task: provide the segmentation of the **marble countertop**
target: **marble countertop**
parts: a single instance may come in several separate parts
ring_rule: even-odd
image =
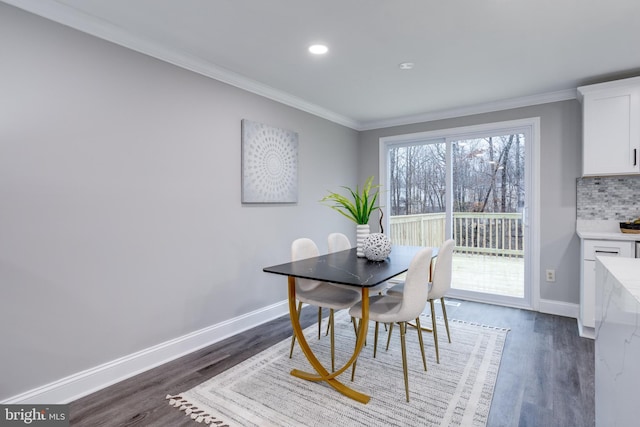
[[[640,321],[640,259],[615,257],[598,257],[596,264],[596,332],[594,353],[595,359],[595,401],[596,427],[613,426],[638,426],[638,385],[640,381],[640,339],[638,339],[638,325]]]
[[[602,220],[581,220],[577,220],[576,231],[579,237],[583,239],[615,240],[622,241],[640,241],[640,234],[621,233],[619,226],[620,221]]]
[[[621,285],[625,287],[634,298],[640,303],[640,258],[603,257],[598,257],[600,261],[615,278],[619,281]]]

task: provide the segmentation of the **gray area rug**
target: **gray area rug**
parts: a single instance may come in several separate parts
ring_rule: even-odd
[[[171,405],[183,411],[196,422],[218,426],[403,426],[486,426],[503,349],[508,329],[490,327],[449,320],[452,343],[448,343],[443,322],[439,319],[440,345],[440,364],[436,363],[432,334],[424,333],[428,370],[424,372],[418,341],[417,331],[410,327],[407,333],[407,352],[409,371],[410,403],[406,402],[404,388],[399,329],[395,326],[389,350],[385,351],[386,333],[381,325],[377,356],[373,358],[373,321],[369,327],[367,345],[362,351],[358,360],[355,381],[350,381],[351,369],[340,375],[339,380],[359,391],[371,395],[369,404],[361,404],[342,395],[325,383],[305,381],[289,374],[293,368],[314,372],[297,344],[292,359],[289,358],[290,339],[285,340],[194,388],[178,395],[166,395]],[[355,344],[354,329],[346,312],[336,313],[336,367],[342,366],[348,359]],[[309,343],[323,365],[330,367],[330,338],[324,335],[317,340],[317,324],[304,330]],[[430,318],[426,316],[421,321],[423,326],[432,324]]]

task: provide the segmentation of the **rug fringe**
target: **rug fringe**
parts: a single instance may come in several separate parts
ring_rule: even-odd
[[[467,325],[480,327],[486,329],[496,330],[500,331],[509,332],[510,328],[501,327],[493,326],[472,322],[456,319],[448,319],[449,322],[453,322]],[[421,317],[432,318],[430,314],[423,313]],[[444,318],[440,316],[436,316],[436,319],[440,321],[444,321]]]
[[[178,395],[171,395],[167,394],[164,400],[168,400],[170,405],[182,411],[193,420],[198,423],[203,423],[206,425],[214,425],[218,427],[231,427],[223,421],[200,409],[192,404],[186,399]]]
[[[454,322],[462,324],[465,324],[473,326],[477,326],[486,329],[496,330],[500,331],[509,332],[511,328],[509,328],[494,326],[466,321],[455,319],[449,319],[449,322]]]

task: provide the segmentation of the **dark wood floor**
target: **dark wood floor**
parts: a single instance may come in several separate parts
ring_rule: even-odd
[[[549,315],[523,310],[464,301],[450,300],[447,309],[449,318],[495,326],[511,328],[507,338],[489,418],[488,426],[518,426],[571,427],[594,426],[594,341],[578,337],[575,319]],[[285,316],[117,384],[71,403],[70,408],[72,426],[169,426],[173,427],[197,425],[181,412],[169,406],[164,395],[187,390],[291,335],[289,319]],[[310,307],[302,315],[303,326],[315,323],[317,312]]]

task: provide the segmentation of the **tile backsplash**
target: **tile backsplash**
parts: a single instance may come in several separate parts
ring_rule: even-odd
[[[640,217],[640,176],[618,176],[614,177],[603,177],[581,178],[577,179],[577,219],[590,220],[609,220],[624,221]]]

